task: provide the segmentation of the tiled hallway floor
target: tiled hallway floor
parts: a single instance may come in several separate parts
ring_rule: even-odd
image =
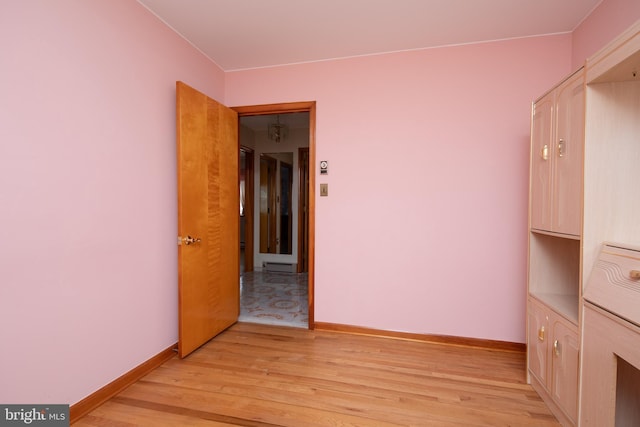
[[[240,314],[239,321],[247,322],[308,328],[308,273],[296,274],[260,272],[255,271],[242,274],[240,280]]]

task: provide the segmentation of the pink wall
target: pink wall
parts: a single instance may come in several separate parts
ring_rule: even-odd
[[[330,161],[330,175],[316,179],[329,184],[329,197],[316,199],[316,320],[390,330],[525,342],[526,245],[530,103],[570,71],[571,36],[563,35],[392,54],[227,73],[227,102],[230,106],[306,100],[317,100],[317,159]]]
[[[177,341],[177,287],[175,133],[175,82],[178,78],[221,100],[224,95],[224,73],[135,1],[128,0],[4,1],[0,7],[0,158],[2,162],[0,169],[0,343],[0,403],[75,403]]]
[[[316,320],[402,331],[524,341],[529,103],[571,70],[571,35],[544,37],[230,73],[226,75],[133,0],[34,0],[4,2],[0,8],[0,223],[0,343],[0,402],[75,403],[177,341],[176,282],[175,80],[179,79],[232,106],[317,99],[317,155],[330,161],[330,176],[319,179],[330,184],[330,197],[317,200],[316,255]],[[607,24],[593,19],[578,29],[572,44],[593,50],[590,34],[599,33],[598,41],[608,37]],[[623,0],[607,0],[596,13],[615,7]]]
[[[605,0],[577,27],[573,33],[573,47],[572,58],[573,68],[577,68],[584,64],[585,59],[589,57],[601,49],[610,41],[629,27],[640,18],[640,1],[636,0]]]

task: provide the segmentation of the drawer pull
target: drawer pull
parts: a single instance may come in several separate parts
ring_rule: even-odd
[[[541,326],[538,332],[538,339],[543,342],[544,342],[545,338],[545,330],[544,326]]]
[[[630,274],[631,279],[638,280],[640,279],[640,270],[632,270],[631,269]]]
[[[555,355],[559,357],[561,353],[560,345],[558,340],[555,340],[553,346],[553,350]]]

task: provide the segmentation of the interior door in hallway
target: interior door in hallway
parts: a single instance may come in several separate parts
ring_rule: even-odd
[[[238,125],[237,113],[181,82],[176,83],[178,189],[178,223],[179,337],[179,356],[184,357],[236,322],[239,314],[239,294],[238,283],[239,261],[239,244],[238,139],[237,135]]]
[[[309,169],[309,148],[298,148],[299,166],[299,178],[300,182],[299,189],[298,238],[298,273],[304,272],[308,272],[309,235],[309,184],[310,180]]]
[[[276,159],[263,153],[260,158],[261,167],[260,168],[260,253],[278,253],[277,248],[277,225],[276,221],[277,215],[277,188],[276,183],[277,165],[278,163]]]

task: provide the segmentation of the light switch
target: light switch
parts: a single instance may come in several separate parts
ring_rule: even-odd
[[[320,184],[320,196],[323,197],[328,196],[328,184],[324,183],[326,184]]]

